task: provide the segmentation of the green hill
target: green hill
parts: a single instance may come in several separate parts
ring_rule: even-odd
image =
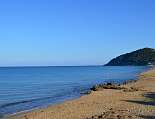
[[[133,52],[121,55],[113,59],[108,63],[104,66],[129,66],[127,65],[138,66],[153,65],[155,64],[155,49],[149,48],[142,48],[144,49],[140,49]]]

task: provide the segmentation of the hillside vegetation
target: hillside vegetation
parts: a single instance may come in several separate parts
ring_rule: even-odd
[[[140,49],[133,52],[121,55],[113,59],[108,63],[107,62],[106,66],[126,66],[130,65],[137,66],[154,65],[155,63],[155,49],[149,48],[142,48],[144,49]]]

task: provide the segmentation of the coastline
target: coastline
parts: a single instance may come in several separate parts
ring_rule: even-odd
[[[149,116],[155,117],[155,107],[154,102],[150,103],[149,101],[147,105],[143,104],[139,104],[143,102],[138,100],[147,100],[145,95],[148,94],[153,93],[153,97],[154,96],[155,88],[153,84],[154,83],[155,85],[155,68],[150,68],[152,69],[148,71],[143,73],[139,76],[138,80],[121,85],[127,89],[131,88],[132,87],[136,87],[133,89],[138,89],[136,90],[130,90],[122,91],[124,90],[106,89],[91,92],[91,94],[82,96],[80,98],[72,100],[66,101],[66,102],[50,106],[43,108],[35,109],[24,112],[16,113],[18,114],[9,115],[8,119],[54,119],[79,119],[106,118],[112,116],[117,119],[117,117],[124,118],[133,118],[133,119],[137,118],[141,118]],[[149,109],[151,111],[146,111]],[[150,80],[145,80],[148,79]]]

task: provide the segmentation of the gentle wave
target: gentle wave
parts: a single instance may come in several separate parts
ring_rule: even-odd
[[[48,96],[50,97],[37,98],[36,99],[24,100],[15,102],[3,104],[4,105],[0,105],[0,108],[5,108],[6,107],[15,105],[25,103],[36,101],[48,99],[53,98],[53,96]],[[55,95],[54,97],[56,97]]]
[[[62,94],[63,93],[59,94],[58,94],[50,96],[39,98],[31,99],[18,101],[16,102],[7,103],[0,105],[0,108],[4,108],[15,105],[26,103],[33,102],[37,101],[50,99],[54,98],[61,97],[69,92],[65,92]],[[73,90],[73,93],[78,91],[76,90],[80,90],[80,92],[84,92],[88,90],[89,89],[76,89],[76,88]]]

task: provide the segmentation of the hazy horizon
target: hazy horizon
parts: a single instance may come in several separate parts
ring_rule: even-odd
[[[45,0],[28,0],[24,1],[18,0],[8,0],[4,1],[0,1],[0,34],[1,32],[0,39],[0,67],[17,66],[76,66],[99,65],[104,65],[113,58],[119,55],[133,51],[142,48],[146,47],[155,48],[155,37],[154,33],[155,29],[155,6],[155,1],[151,0],[145,1],[147,0],[112,0],[104,1],[100,0],[96,1],[92,0],[80,0],[76,1],[68,0],[59,0],[55,1]]]

